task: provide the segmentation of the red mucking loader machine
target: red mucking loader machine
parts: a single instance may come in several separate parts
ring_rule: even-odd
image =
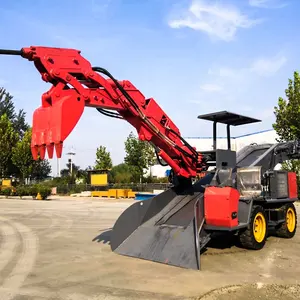
[[[200,253],[217,234],[227,232],[236,235],[242,247],[258,250],[264,247],[270,228],[282,238],[291,238],[295,235],[297,224],[297,216],[294,203],[298,198],[296,173],[273,169],[277,164],[287,160],[299,158],[299,141],[292,141],[275,144],[253,145],[247,146],[237,153],[230,148],[230,127],[252,123],[259,120],[223,111],[198,117],[213,122],[214,146],[212,150],[200,153],[185,140],[176,126],[153,98],[147,98],[128,80],[117,80],[106,70],[100,67],[92,67],[89,61],[82,57],[80,50],[34,46],[17,50],[0,50],[0,54],[18,55],[33,62],[44,81],[51,84],[51,88],[42,95],[41,105],[33,114],[31,150],[34,159],[45,159],[46,151],[51,160],[55,149],[57,157],[61,157],[63,143],[77,123],[86,107],[96,108],[101,114],[126,121],[136,128],[139,139],[151,143],[154,148],[159,161],[170,166],[172,170],[172,184],[169,189],[149,200],[137,202],[124,211],[117,220],[113,228],[110,245],[113,251],[119,254],[190,269],[200,270]],[[217,123],[227,124],[228,140],[228,149],[216,149],[216,133]],[[204,172],[205,176],[195,181],[197,174]]]

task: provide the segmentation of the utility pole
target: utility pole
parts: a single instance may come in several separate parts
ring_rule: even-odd
[[[61,158],[58,158],[57,156],[57,177],[61,177],[61,171],[60,173],[61,165]],[[65,148],[63,145],[63,150]]]
[[[57,177],[60,177],[60,158],[57,158]]]
[[[72,170],[73,168],[72,163],[73,165],[72,159],[72,155],[73,157],[76,153],[72,151],[71,151],[66,154],[70,156],[69,162],[70,164],[70,175],[72,178]]]

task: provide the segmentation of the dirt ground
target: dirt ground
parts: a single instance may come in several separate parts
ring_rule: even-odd
[[[188,270],[118,255],[112,252],[109,245],[109,233],[116,219],[133,201],[121,200],[108,200],[73,198],[61,198],[48,201],[9,199],[0,199],[0,299],[11,300],[37,299],[90,300],[102,299],[106,300],[125,299],[173,299],[224,300],[279,299],[292,300],[300,298],[300,230],[291,241],[270,236],[265,247],[260,251],[247,251],[236,247],[229,242],[217,246],[213,245],[201,257],[202,271]],[[296,206],[299,212],[300,206]]]

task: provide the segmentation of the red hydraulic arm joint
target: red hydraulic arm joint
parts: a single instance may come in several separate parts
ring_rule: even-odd
[[[33,120],[31,150],[34,159],[44,159],[47,151],[49,159],[53,157],[54,147],[58,158],[62,155],[63,143],[79,121],[85,106],[97,108],[100,112],[108,116],[123,119],[130,123],[137,131],[139,139],[150,142],[154,147],[157,153],[173,170],[176,175],[188,178],[194,177],[205,168],[202,156],[182,138],[179,130],[169,117],[156,102],[153,98],[147,98],[128,80],[118,81],[105,69],[91,66],[90,62],[81,56],[81,51],[73,49],[31,46],[20,50],[0,50],[0,54],[20,55],[28,60],[33,61],[43,80],[52,84],[51,88],[42,95],[42,105],[33,113]]]

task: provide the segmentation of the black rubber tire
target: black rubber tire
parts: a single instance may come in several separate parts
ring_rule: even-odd
[[[293,238],[296,232],[297,228],[297,214],[296,209],[293,203],[288,203],[284,205],[279,209],[284,211],[284,215],[286,219],[286,221],[281,224],[280,224],[278,228],[276,228],[276,234],[278,237],[285,238]],[[293,230],[291,231],[288,229],[287,224],[287,213],[289,209],[293,210],[295,217],[295,226]]]
[[[250,221],[246,229],[240,232],[238,236],[240,245],[244,248],[254,250],[259,250],[263,248],[266,242],[266,241],[268,234],[268,220],[265,212],[262,206],[258,205],[254,205],[251,212]],[[260,242],[256,240],[254,234],[253,225],[255,218],[258,214],[259,214],[263,215],[265,222],[265,233],[264,238]]]

